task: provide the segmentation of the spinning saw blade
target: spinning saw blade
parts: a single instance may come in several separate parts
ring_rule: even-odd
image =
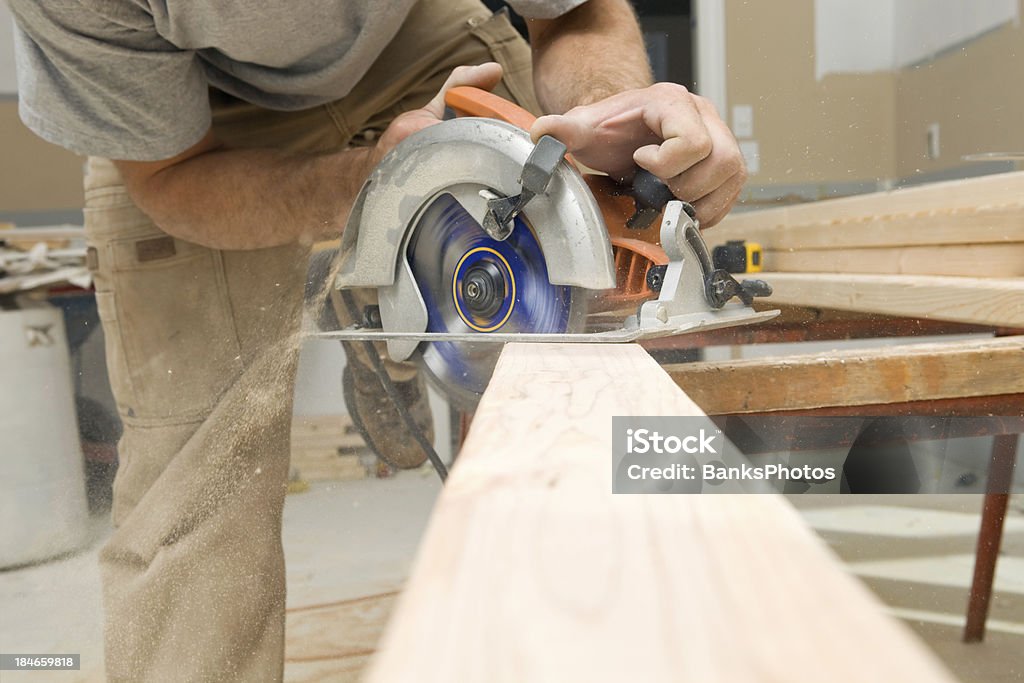
[[[534,233],[521,217],[514,218],[516,223],[508,238],[502,241],[494,240],[452,195],[444,193],[432,202],[421,215],[406,249],[406,257],[428,313],[427,333],[563,333],[580,331],[584,323],[585,295],[572,287],[551,284],[543,253]],[[488,343],[433,341],[422,343],[418,350],[419,360],[434,382],[462,404],[472,405],[486,386],[501,347]]]

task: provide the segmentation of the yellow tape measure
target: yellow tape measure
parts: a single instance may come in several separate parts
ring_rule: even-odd
[[[748,273],[761,272],[763,268],[763,251],[759,243],[742,240],[734,240],[714,248],[712,254],[714,264],[716,268],[725,270],[730,273]]]

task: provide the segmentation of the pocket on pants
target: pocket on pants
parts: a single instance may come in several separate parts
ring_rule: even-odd
[[[469,30],[472,35],[485,44],[495,61],[499,62],[503,68],[502,84],[506,87],[516,104],[536,115],[542,113],[533,88],[532,57],[529,46],[525,40],[511,24],[507,12],[500,10],[487,19],[480,20],[476,19],[470,20]]]
[[[129,419],[188,422],[204,418],[243,369],[235,320],[229,297],[221,252],[172,237],[158,228],[146,214],[134,204],[111,161],[91,157],[86,185],[85,230],[90,247],[96,250],[92,272],[105,333],[111,337],[107,342],[109,374],[122,416]]]
[[[121,336],[121,332],[117,315],[115,298],[113,292],[96,291],[95,296],[98,314],[103,331],[106,353],[106,361],[108,378],[119,411],[123,416],[135,401]]]
[[[127,407],[129,417],[164,419],[170,418],[193,419],[204,417],[241,372],[243,363],[220,252],[173,238],[155,229],[147,235],[109,241],[107,252],[121,337],[134,404]]]

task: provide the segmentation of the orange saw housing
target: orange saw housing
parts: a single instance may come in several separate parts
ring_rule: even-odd
[[[647,275],[652,267],[664,266],[670,261],[660,245],[659,221],[654,221],[647,228],[637,229],[627,227],[627,221],[635,212],[633,200],[608,176],[582,170],[568,154],[567,161],[579,170],[595,198],[602,213],[612,247],[616,274],[616,288],[599,294],[589,307],[592,312],[615,310],[637,306],[644,301],[657,297],[658,293],[650,288]],[[528,131],[537,117],[517,105],[489,92],[474,87],[460,86],[449,89],[445,97],[446,104],[458,116],[474,116],[501,120]]]

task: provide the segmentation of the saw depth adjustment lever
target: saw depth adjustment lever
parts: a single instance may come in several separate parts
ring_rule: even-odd
[[[537,143],[524,164],[519,180],[522,188],[520,194],[510,197],[494,197],[487,200],[487,213],[484,218],[483,227],[490,237],[498,241],[503,241],[508,238],[514,228],[513,220],[535,196],[542,194],[546,191],[551,179],[567,150],[566,146],[555,138],[545,135]]]
[[[713,309],[720,309],[733,297],[739,298],[745,305],[750,306],[754,298],[770,296],[773,290],[765,281],[754,279],[738,281],[726,270],[714,268],[713,260],[699,231],[699,223],[696,217],[696,211],[692,205],[684,201],[679,201],[682,211],[689,219],[681,221],[683,237],[696,258],[703,276],[705,297],[709,306]]]
[[[751,280],[737,281],[727,270],[715,268],[713,260],[701,235],[695,209],[690,203],[676,199],[670,188],[659,178],[645,169],[637,169],[627,192],[635,201],[635,212],[628,220],[626,226],[631,229],[643,229],[649,227],[671,201],[678,202],[681,209],[680,215],[675,219],[676,226],[671,235],[662,235],[662,246],[671,260],[685,259],[685,252],[672,242],[682,237],[697,260],[702,276],[707,304],[714,310],[720,309],[733,297],[739,298],[745,305],[750,306],[754,298],[770,296],[772,292],[771,287],[763,280]]]

